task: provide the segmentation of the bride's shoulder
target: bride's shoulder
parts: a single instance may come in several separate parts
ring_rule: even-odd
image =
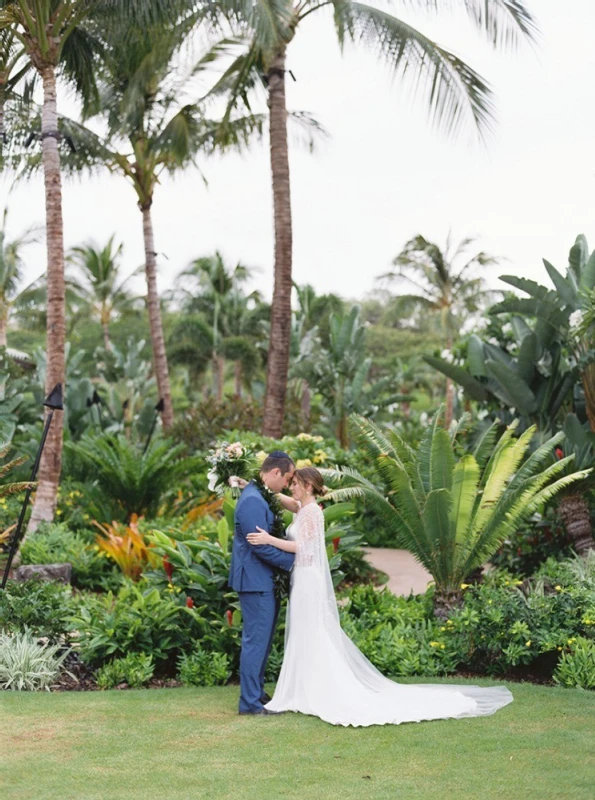
[[[322,511],[320,507],[317,502],[313,502],[302,506],[299,512],[300,516],[315,516],[322,515]]]

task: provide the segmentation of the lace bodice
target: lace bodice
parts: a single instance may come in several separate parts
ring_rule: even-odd
[[[287,537],[297,543],[295,567],[321,565],[323,555],[325,558],[324,515],[317,503],[309,503],[300,509],[287,531]]]

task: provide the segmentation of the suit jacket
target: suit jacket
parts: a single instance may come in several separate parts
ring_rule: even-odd
[[[257,526],[270,532],[274,519],[273,513],[254,484],[250,483],[243,491],[236,505],[233,544],[229,580],[229,586],[237,592],[260,592],[273,591],[274,585],[273,579],[276,567],[288,571],[292,569],[295,558],[294,554],[283,551],[270,545],[253,546],[246,540],[246,534],[257,531]]]

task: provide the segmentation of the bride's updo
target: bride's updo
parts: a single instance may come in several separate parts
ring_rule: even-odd
[[[295,470],[294,476],[304,488],[305,487],[311,484],[313,494],[318,497],[322,497],[328,492],[327,488],[324,484],[323,478],[320,472],[314,467],[309,466],[301,468]]]

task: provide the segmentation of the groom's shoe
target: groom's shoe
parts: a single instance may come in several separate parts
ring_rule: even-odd
[[[259,709],[251,711],[238,711],[239,715],[273,715],[279,712],[267,710],[266,708],[261,708],[263,709]]]
[[[264,692],[261,697],[260,700],[263,705],[265,705],[269,702],[271,701],[271,697],[267,694],[269,693]]]

